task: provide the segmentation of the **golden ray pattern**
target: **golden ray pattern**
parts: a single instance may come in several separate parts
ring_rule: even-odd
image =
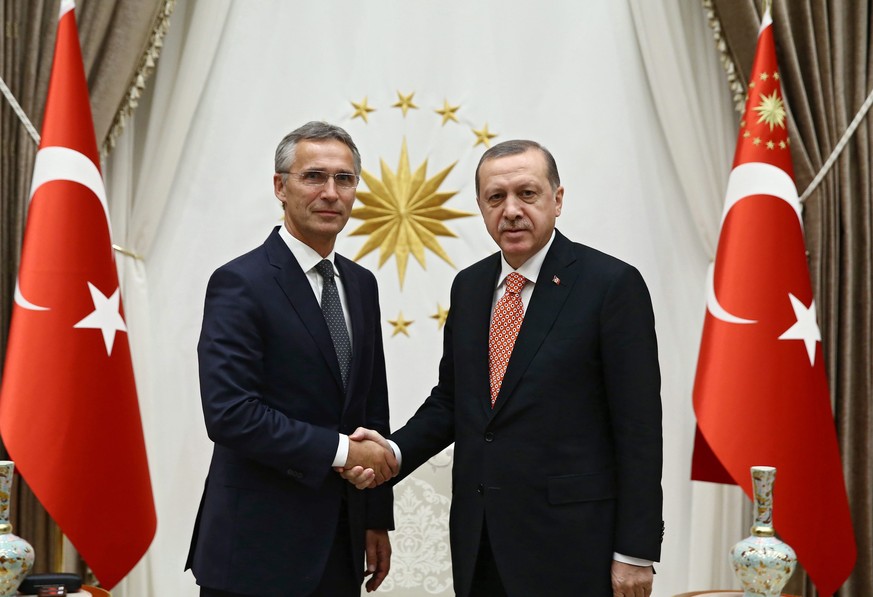
[[[408,327],[415,322],[411,320],[405,320],[401,310],[398,315],[396,320],[387,320],[394,328],[392,333],[392,337],[397,335],[398,333],[402,333],[408,337],[409,337]]]
[[[777,90],[774,90],[772,94],[768,96],[762,94],[759,105],[753,109],[759,113],[758,123],[764,122],[769,125],[770,131],[774,130],[774,126],[785,128],[784,124],[786,113],[782,99],[779,95]]]
[[[413,173],[410,168],[406,139],[404,138],[396,173],[391,171],[383,159],[381,163],[381,180],[366,170],[362,170],[362,177],[369,191],[357,191],[357,199],[365,206],[352,209],[351,217],[365,221],[349,235],[352,236],[370,235],[355,257],[356,262],[379,247],[379,268],[394,254],[401,288],[404,282],[409,255],[413,255],[422,267],[426,269],[425,248],[429,250],[454,267],[453,263],[438,241],[437,236],[457,237],[443,222],[447,220],[472,216],[472,213],[444,208],[443,204],[455,195],[457,191],[439,191],[440,186],[457,162],[453,163],[429,179],[426,175],[427,159]]]

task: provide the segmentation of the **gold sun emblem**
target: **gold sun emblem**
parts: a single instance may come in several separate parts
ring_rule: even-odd
[[[356,192],[357,199],[365,206],[353,209],[351,217],[365,221],[349,235],[353,236],[370,235],[355,257],[356,261],[378,248],[380,249],[379,268],[394,254],[401,288],[404,282],[409,254],[413,255],[422,267],[426,267],[425,260],[425,247],[455,268],[453,263],[438,241],[436,236],[457,236],[441,222],[452,219],[468,217],[475,214],[444,208],[443,204],[455,195],[458,191],[439,191],[440,186],[457,162],[453,163],[429,179],[426,178],[427,163],[426,159],[413,173],[410,168],[406,141],[404,137],[397,172],[391,172],[385,161],[380,159],[382,180],[365,170],[361,172],[369,190]]]
[[[759,113],[757,124],[764,122],[769,125],[771,132],[775,126],[785,128],[784,124],[786,113],[782,99],[778,96],[778,91],[774,90],[770,96],[764,95],[761,96],[759,105],[753,108]]]

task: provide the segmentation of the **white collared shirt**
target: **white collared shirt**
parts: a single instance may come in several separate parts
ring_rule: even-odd
[[[335,279],[346,325],[352,347],[354,342],[346,296],[341,275],[335,264],[335,251],[331,251],[326,257],[322,257],[319,253],[292,235],[283,224],[279,229],[279,234],[294,256],[307,278],[320,306],[324,281],[321,275],[316,271],[315,266],[324,259],[330,261],[333,267]]]
[[[553,230],[551,237],[544,247],[525,261],[517,270],[512,267],[501,253],[501,271],[497,280],[497,284],[492,301],[491,313],[493,318],[493,312],[497,302],[505,292],[505,281],[507,276],[511,273],[515,272],[525,277],[527,281],[521,292],[521,297],[525,312],[527,311],[536,281],[537,280],[545,258],[555,238],[555,231]]]

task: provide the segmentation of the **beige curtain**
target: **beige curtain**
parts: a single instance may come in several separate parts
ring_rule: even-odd
[[[873,294],[873,200],[870,169],[873,116],[866,117],[827,176],[805,202],[804,220],[810,265],[845,476],[858,547],[858,559],[853,573],[838,594],[844,597],[873,596],[873,385],[873,349],[873,310],[870,305]],[[777,52],[788,111],[797,189],[802,194],[824,164],[873,86],[873,39],[870,34],[873,11],[870,1],[844,0],[774,0],[772,12]],[[756,0],[712,0],[730,56],[737,69],[737,80],[744,85],[754,56],[761,4]],[[814,597],[817,593],[802,571],[795,575],[785,592]]]
[[[106,149],[135,105],[146,76],[151,71],[172,6],[172,0],[118,0],[114,2],[78,0],[76,12],[98,143]],[[36,128],[40,128],[51,68],[60,0],[3,0],[0,6],[0,73]],[[37,146],[4,98],[0,104],[0,263],[0,373],[4,362],[14,288],[19,260],[33,162]],[[56,570],[60,561],[60,545],[54,525],[21,478],[16,477],[12,504],[12,521],[16,532],[34,545],[36,555],[35,572]]]

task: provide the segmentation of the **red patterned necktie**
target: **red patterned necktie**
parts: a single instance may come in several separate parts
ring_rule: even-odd
[[[527,280],[524,276],[514,272],[508,275],[505,282],[506,289],[505,293],[496,303],[491,323],[489,338],[489,364],[491,399],[491,406],[494,407],[514,344],[524,317],[524,308],[520,293]]]

